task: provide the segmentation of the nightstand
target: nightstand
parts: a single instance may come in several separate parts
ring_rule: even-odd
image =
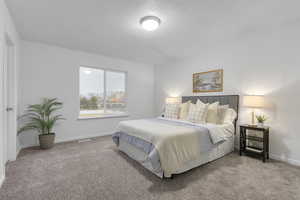
[[[240,154],[241,156],[244,152],[245,153],[255,154],[262,157],[263,163],[267,159],[269,159],[269,127],[266,126],[262,127],[255,126],[249,125],[241,125],[240,128]],[[248,133],[249,129],[255,131],[255,133]]]

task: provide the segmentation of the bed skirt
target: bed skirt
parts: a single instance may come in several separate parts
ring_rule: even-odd
[[[174,174],[179,174],[187,171],[194,168],[215,160],[224,156],[234,151],[234,136],[227,138],[227,140],[217,145],[212,149],[206,152],[202,152],[201,154],[201,158],[198,160],[191,161],[185,164],[184,167],[178,170],[172,174],[165,174],[162,169],[158,167],[153,165],[149,160],[148,154],[131,144],[126,141],[126,140],[119,139],[118,149],[123,152],[131,158],[138,162],[147,169],[154,174],[161,178],[166,177],[170,177]]]

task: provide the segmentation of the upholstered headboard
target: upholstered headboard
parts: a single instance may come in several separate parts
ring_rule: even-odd
[[[239,111],[239,95],[219,95],[217,96],[183,96],[182,99],[182,103],[184,103],[188,101],[192,101],[190,102],[195,103],[197,102],[197,99],[199,99],[204,103],[210,103],[219,102],[221,106],[222,105],[229,105],[229,107],[235,110],[237,114],[237,118],[235,121],[235,128],[238,117]]]

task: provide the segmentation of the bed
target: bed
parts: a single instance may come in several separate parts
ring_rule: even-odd
[[[213,161],[230,153],[234,150],[234,140],[238,115],[231,124],[224,124],[220,125],[212,124],[197,124],[186,121],[172,119],[172,120],[161,117],[151,119],[131,120],[119,122],[118,130],[113,134],[112,138],[118,147],[118,149],[126,154],[131,158],[138,162],[154,174],[161,178],[170,177],[175,174],[179,174],[206,163]],[[186,96],[182,97],[182,103],[189,101],[195,104],[198,99],[205,103],[211,103],[218,102],[222,105],[227,105],[238,114],[239,100],[239,95],[221,95],[219,96]]]

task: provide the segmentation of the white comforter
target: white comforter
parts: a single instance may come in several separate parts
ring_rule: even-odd
[[[212,145],[225,140],[226,138],[232,135],[234,131],[233,125],[227,125],[225,126],[209,124],[196,124],[184,121],[174,120],[167,120],[163,117],[158,119],[152,119],[121,121],[118,127],[119,131],[124,132],[132,136],[137,137],[153,144],[157,150],[159,155],[162,169],[166,175],[170,175],[183,167],[185,163],[195,160],[199,160],[200,156],[199,149],[201,149],[200,144],[202,134],[209,134]]]

